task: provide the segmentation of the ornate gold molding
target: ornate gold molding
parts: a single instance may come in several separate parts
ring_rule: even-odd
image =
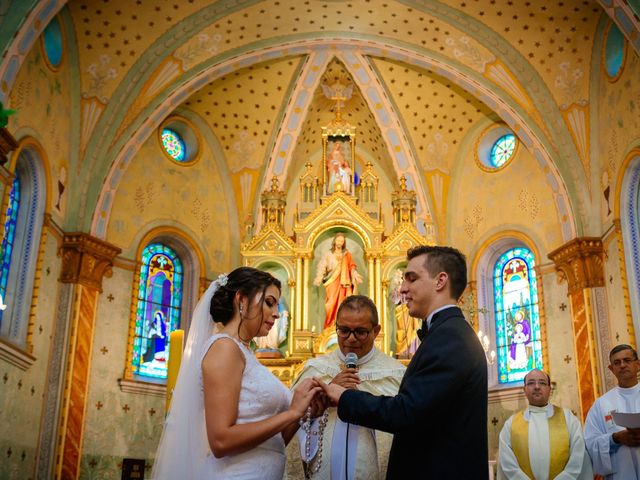
[[[568,294],[576,293],[586,288],[600,287],[605,285],[604,278],[604,250],[602,240],[597,237],[580,237],[572,240],[549,254],[548,258],[554,262],[556,271],[568,282]]]
[[[0,165],[4,165],[8,159],[8,154],[20,146],[11,133],[5,128],[0,128]]]
[[[121,249],[85,233],[80,232],[64,233],[63,244],[59,251],[59,255],[62,259],[61,272],[59,280],[63,283],[77,283],[96,290],[102,293],[102,280],[104,276],[111,277],[114,258],[121,253]]]

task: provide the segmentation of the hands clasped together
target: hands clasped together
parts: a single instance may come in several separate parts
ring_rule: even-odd
[[[308,407],[311,407],[311,416],[314,417],[320,416],[329,406],[337,406],[340,398],[343,392],[348,389],[357,389],[360,382],[357,369],[349,368],[344,370],[334,377],[332,381],[328,384],[317,378],[309,378],[302,381],[295,389],[290,409],[298,413],[301,419],[306,413]]]

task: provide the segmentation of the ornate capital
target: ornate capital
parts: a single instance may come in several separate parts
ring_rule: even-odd
[[[587,288],[604,286],[604,251],[602,240],[597,237],[580,237],[572,240],[549,254],[548,258],[554,262],[556,271],[567,280],[569,294],[575,293]]]
[[[62,268],[59,280],[63,283],[77,283],[96,290],[102,293],[102,280],[104,276],[110,277],[112,273],[113,260],[120,253],[121,249],[82,232],[64,233],[62,248],[58,251],[62,259]]]

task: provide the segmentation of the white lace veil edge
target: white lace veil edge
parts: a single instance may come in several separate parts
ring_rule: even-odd
[[[214,325],[209,312],[211,299],[220,286],[225,285],[227,281],[226,275],[220,275],[208,288],[197,304],[194,311],[170,407],[155,457],[151,478],[157,480],[188,480],[200,478],[198,469],[202,467],[205,459],[210,452],[206,432],[203,397],[201,390],[201,364],[204,345],[213,333]]]

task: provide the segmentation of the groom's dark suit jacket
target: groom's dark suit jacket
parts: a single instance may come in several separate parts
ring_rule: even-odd
[[[398,393],[395,397],[377,396],[355,390],[346,390],[339,400],[338,415],[344,421],[392,433],[394,437],[388,464],[387,479],[483,480],[488,478],[487,405],[488,398],[486,357],[475,332],[465,319],[460,308],[450,307],[433,315],[429,330],[407,368]]]

